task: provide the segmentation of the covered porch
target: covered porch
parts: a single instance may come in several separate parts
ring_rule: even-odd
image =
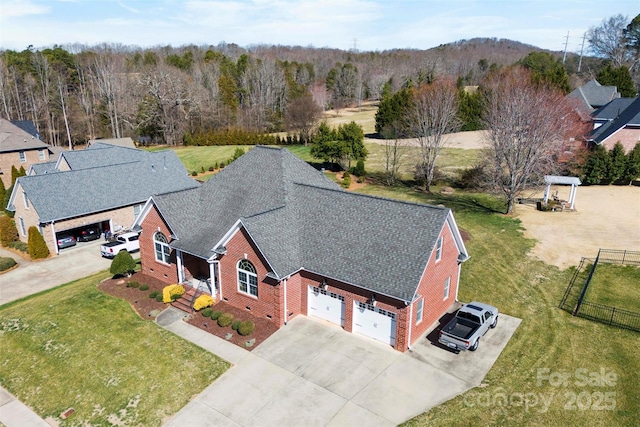
[[[219,292],[218,267],[217,261],[204,259],[200,257],[176,249],[176,259],[178,278],[178,282],[183,285],[185,289],[192,288],[199,293],[204,293],[213,296],[215,300]]]

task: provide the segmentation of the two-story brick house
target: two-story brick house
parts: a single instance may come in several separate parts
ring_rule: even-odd
[[[32,165],[50,161],[51,151],[49,146],[31,134],[18,127],[7,120],[0,118],[0,176],[6,189],[11,186],[11,170],[13,165],[19,170],[21,166],[27,171]]]
[[[142,272],[168,283],[209,284],[208,290],[218,299],[283,326],[295,315],[316,316],[350,331],[365,335],[404,351],[432,326],[457,299],[461,263],[469,258],[451,210],[446,208],[398,201],[344,191],[322,174],[285,149],[255,147],[198,188],[151,197],[133,226],[140,228]]]

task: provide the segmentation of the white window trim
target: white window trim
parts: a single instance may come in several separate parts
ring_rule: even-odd
[[[423,321],[424,303],[424,298],[421,298],[418,302],[417,308],[416,311],[416,325],[421,323]]]
[[[441,260],[442,258],[443,238],[444,237],[440,236],[437,241],[436,246],[436,257],[435,261],[437,262]]]
[[[41,150],[39,150],[39,160],[43,160],[42,161],[46,160],[45,150],[43,149]]]
[[[445,279],[444,290],[444,295],[443,300],[444,300],[448,299],[450,292],[450,285],[451,277],[447,277],[446,281]]]
[[[24,204],[26,209],[30,209],[30,204],[28,198],[26,194],[27,193],[23,191],[22,194],[23,194],[23,198]]]
[[[19,153],[19,157],[20,163],[25,163],[27,161],[26,158],[26,152],[24,151],[20,151]]]
[[[258,279],[257,274],[248,270],[242,269],[240,268],[240,264],[245,261],[250,264],[255,271],[255,266],[248,260],[243,259],[238,262],[236,267],[237,275],[237,286],[238,292],[244,295],[257,299],[259,294],[258,289]],[[240,272],[246,274],[247,278],[246,284],[247,290],[245,291],[241,289]],[[251,288],[250,277],[254,277],[256,282],[255,289],[256,293],[254,294],[250,292]]]
[[[154,255],[156,262],[166,265],[170,265],[170,254],[171,250],[168,243],[166,236],[162,233],[158,231],[158,232],[154,233],[153,239],[154,245]],[[156,238],[159,234],[166,242],[162,242]],[[161,260],[158,255],[160,251],[161,255]]]
[[[21,217],[19,217],[19,221],[20,229],[22,236],[27,236],[26,230],[23,218]]]

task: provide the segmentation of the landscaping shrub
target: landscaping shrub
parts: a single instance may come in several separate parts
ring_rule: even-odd
[[[201,295],[195,300],[194,305],[194,309],[197,311],[202,309],[208,307],[212,306],[215,302],[212,296],[208,295]]]
[[[9,269],[16,265],[16,261],[12,258],[8,257],[0,257],[0,271],[4,271]]]
[[[149,289],[149,285],[145,284],[141,285],[139,289],[142,291],[145,291]]]
[[[209,172],[213,172],[214,170],[214,166],[209,166],[208,169]]]
[[[225,163],[223,160],[219,165],[220,169],[224,169],[225,165]]]
[[[232,329],[235,331],[237,331],[241,322],[240,320],[234,320],[232,324]]]
[[[208,307],[206,308],[204,308],[201,312],[203,317],[211,317],[212,313],[213,313],[213,309],[212,309]]]
[[[249,320],[246,320],[241,322],[237,330],[239,334],[243,336],[250,335],[254,330],[255,326],[254,322],[253,322]]]
[[[223,313],[218,317],[217,322],[220,327],[226,327],[230,325],[233,321],[234,317],[231,313]]]
[[[113,259],[110,268],[110,273],[116,276],[122,275],[129,277],[134,271],[136,267],[136,263],[132,256],[126,251],[120,251]]]
[[[184,294],[185,290],[183,286],[178,284],[169,285],[164,287],[162,292],[163,302],[169,303],[178,299]]]
[[[191,176],[195,176],[193,177],[197,176],[197,172],[198,171],[194,170],[191,172]]]
[[[345,170],[341,184],[342,187],[347,188],[351,185],[351,175],[347,172]]]
[[[212,320],[217,320],[220,316],[223,313],[220,311],[212,311],[211,315],[210,316]]]
[[[37,227],[31,226],[28,230],[28,248],[29,254],[32,259],[40,259],[47,258],[50,253],[42,235],[40,233]]]
[[[0,218],[0,242],[3,246],[7,246],[11,243],[19,240],[18,232],[13,219],[3,214]]]
[[[162,293],[158,293],[155,298],[157,302],[163,302],[163,297]]]
[[[138,288],[140,286],[138,282],[136,281],[129,281],[128,283],[127,281],[126,287],[133,288]]]
[[[10,247],[18,250],[25,253],[28,253],[28,246],[27,244],[23,242],[18,240],[19,241],[12,242],[8,244],[8,247]]]
[[[205,171],[205,170],[204,166],[201,166],[201,173],[204,173]]]
[[[161,299],[162,298],[162,294],[160,292],[156,291],[153,291],[149,293],[149,298],[152,298],[156,299],[159,295]]]

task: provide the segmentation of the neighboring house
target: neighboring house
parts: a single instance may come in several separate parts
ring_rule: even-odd
[[[622,144],[626,152],[631,151],[640,141],[640,98],[620,98],[612,101],[608,104],[595,111],[592,115],[594,122],[594,128],[587,137],[587,144],[602,145],[609,151],[618,141]]]
[[[33,165],[28,176],[21,177],[17,180],[9,201],[9,209],[15,211],[15,219],[21,240],[27,242],[27,231],[30,226],[38,227],[52,253],[59,253],[57,241],[61,235],[76,235],[86,226],[97,226],[101,232],[108,231],[115,232],[133,223],[134,219],[151,195],[197,187],[198,183],[189,177],[184,167],[173,151],[148,152],[104,144],[95,144],[89,149],[77,151],[64,151],[54,165],[50,162],[39,165]]]
[[[29,120],[12,120],[11,123],[26,132],[33,136],[35,138],[39,140],[41,139],[38,131],[33,121]]]
[[[603,86],[594,79],[588,82],[584,85],[576,89],[567,95],[568,98],[575,100],[578,105],[578,109],[583,113],[590,114],[595,110],[607,104],[616,98],[620,98],[621,94],[617,90],[617,86]]]
[[[43,162],[48,162],[52,153],[51,148],[46,144],[38,139],[33,135],[8,121],[0,118],[0,176],[6,189],[11,186],[11,170],[13,165],[18,169],[23,166],[25,171],[30,170],[31,165]]]
[[[123,138],[99,139],[88,140],[87,147],[90,147],[95,144],[106,144],[119,146],[127,148],[136,148],[134,141],[129,137]]]
[[[439,319],[457,299],[461,263],[469,257],[451,210],[446,208],[398,201],[344,191],[326,177],[285,149],[258,146],[242,156],[198,188],[151,197],[133,227],[142,231],[140,239],[142,272],[167,283],[181,283],[201,289],[236,307],[281,326],[297,315],[315,316],[340,326],[348,331],[362,333],[404,352]]]

